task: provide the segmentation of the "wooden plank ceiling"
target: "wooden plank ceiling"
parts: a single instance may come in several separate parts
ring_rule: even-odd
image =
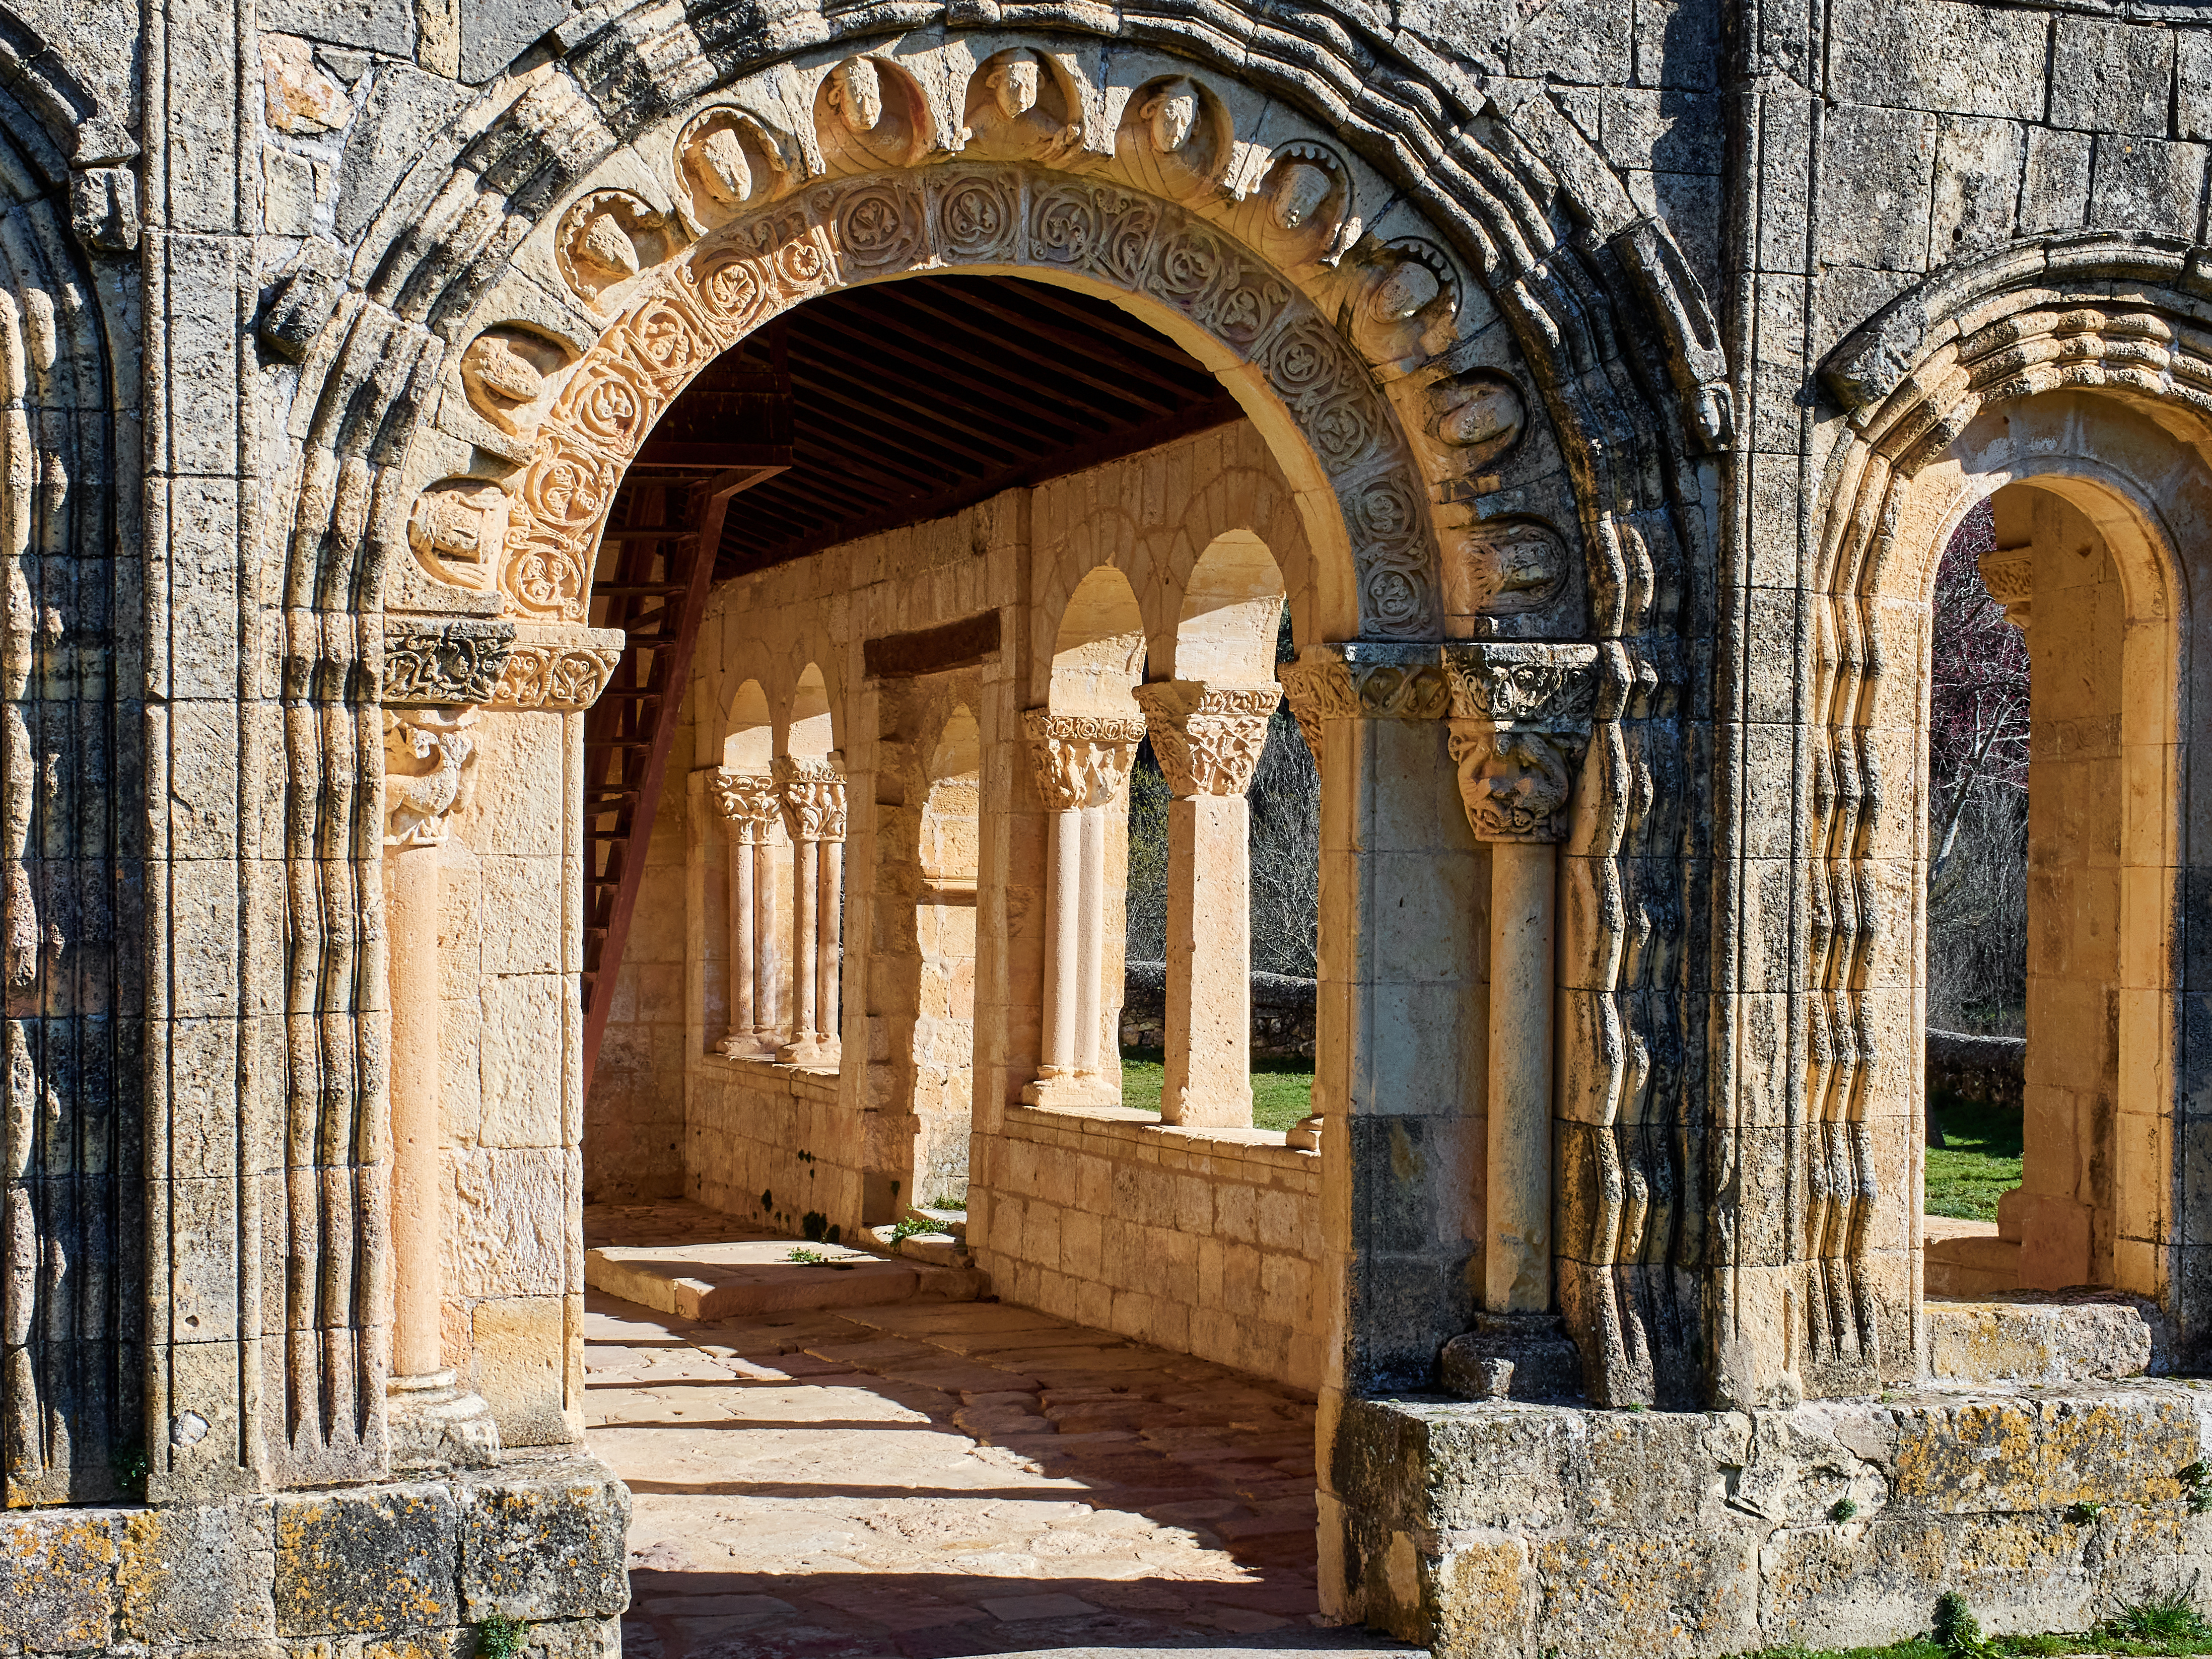
[[[1210,374],[1179,347],[1106,301],[1014,277],[939,276],[853,289],[808,302],[734,349],[690,386],[664,416],[638,459],[639,470],[696,475],[788,456],[789,465],[730,502],[714,573],[717,580],[774,566],[867,534],[952,514],[1011,487],[1030,485],[1242,417],[1241,412]]]

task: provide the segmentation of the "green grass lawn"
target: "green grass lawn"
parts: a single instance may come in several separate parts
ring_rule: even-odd
[[[1312,1073],[1310,1061],[1298,1058],[1255,1058],[1249,1066],[1254,1100],[1253,1127],[1277,1131],[1287,1130],[1311,1113]],[[1159,1049],[1125,1048],[1121,1051],[1123,1106],[1155,1114],[1159,1111],[1164,1080],[1164,1055]]]
[[[1998,1194],[2021,1184],[2023,1115],[2017,1109],[1994,1108],[1944,1092],[1932,1102],[1935,1117],[1947,1140],[1947,1147],[1926,1149],[1924,1212],[1952,1218],[1995,1221]]]

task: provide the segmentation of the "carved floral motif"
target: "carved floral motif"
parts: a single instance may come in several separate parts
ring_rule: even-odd
[[[847,831],[847,795],[844,775],[829,762],[781,757],[773,761],[773,784],[792,840],[842,842]]]
[[[1112,805],[1121,799],[1137,747],[1146,734],[1146,722],[1139,716],[1057,714],[1044,708],[1024,712],[1024,730],[1040,791],[1050,811],[1074,811],[1093,805]]]
[[[475,709],[386,709],[384,718],[386,817],[385,846],[392,848],[436,845],[447,839],[452,814],[467,805],[472,786],[477,739],[471,729],[477,720]]]
[[[2033,556],[2032,548],[1997,549],[1978,556],[1978,568],[1989,594],[2002,607],[2007,621],[2025,634],[2031,622],[2033,582]]]
[[[730,826],[732,838],[744,844],[758,844],[768,840],[769,826],[782,808],[776,781],[772,776],[743,773],[718,767],[708,783],[720,814]]]
[[[575,712],[590,708],[604,690],[619,659],[619,651],[604,647],[572,647],[527,642],[515,646],[488,702],[495,708]]]
[[[1145,710],[1153,748],[1172,794],[1178,798],[1242,795],[1248,789],[1266,744],[1270,717],[1282,698],[1279,687],[1210,688],[1190,681],[1143,684],[1135,688],[1136,699]]]

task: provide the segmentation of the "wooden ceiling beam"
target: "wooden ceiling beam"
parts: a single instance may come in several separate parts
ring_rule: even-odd
[[[1158,377],[1158,369],[1113,354],[1101,353],[1096,341],[977,299],[967,302],[1003,325],[997,331],[1002,337],[1004,325],[1011,325],[1052,349],[1025,353],[1037,370],[1060,379],[1071,379],[1095,388],[1138,410],[1164,416],[1178,406],[1177,400],[1163,401],[1131,390],[1127,382]],[[928,298],[902,296],[913,309],[956,327],[974,328]],[[1109,362],[1122,377],[1113,380],[1091,373],[1087,366]]]

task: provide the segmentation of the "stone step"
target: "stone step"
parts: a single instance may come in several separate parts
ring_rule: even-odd
[[[967,1223],[966,1212],[915,1206],[913,1212],[936,1224],[935,1231],[964,1243]]]
[[[867,1230],[875,1244],[892,1255],[897,1260],[944,1269],[969,1270],[972,1261],[964,1246],[964,1223],[959,1234],[943,1232],[913,1234],[895,1241],[895,1225],[886,1224]]]
[[[834,1309],[899,1303],[927,1292],[948,1300],[970,1299],[978,1291],[957,1281],[980,1276],[945,1274],[932,1264],[886,1258],[832,1246],[815,1246],[788,1239],[757,1239],[738,1242],[662,1246],[639,1245],[600,1247],[586,1252],[586,1283],[589,1288],[684,1319],[711,1321],[777,1312]],[[828,1260],[817,1265],[793,1262],[789,1253],[797,1249],[816,1249]]]

